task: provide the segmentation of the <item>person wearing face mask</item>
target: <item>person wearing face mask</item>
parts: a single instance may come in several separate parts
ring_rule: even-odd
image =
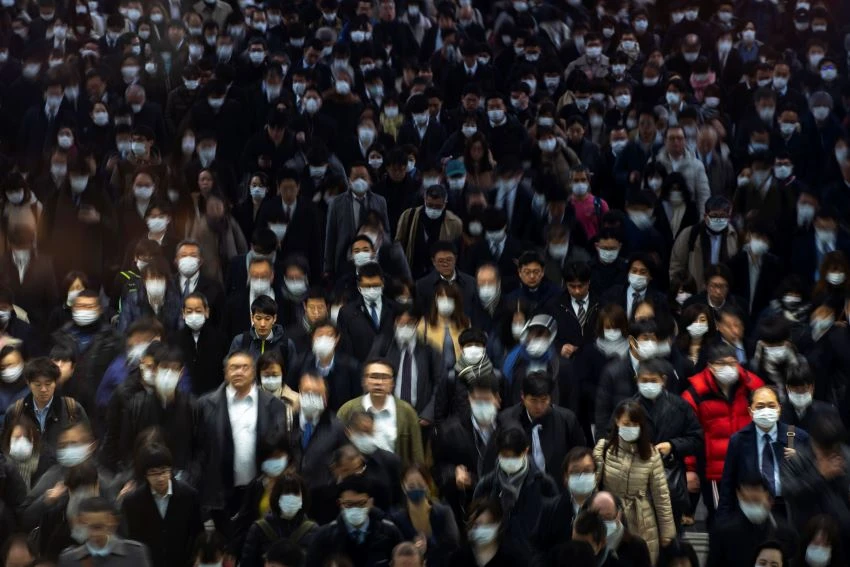
[[[737,233],[729,222],[732,206],[727,198],[720,196],[715,196],[707,200],[704,207],[705,213],[704,221],[697,225],[684,229],[675,241],[671,255],[669,271],[671,275],[685,269],[693,276],[699,291],[704,290],[706,283],[706,271],[708,267],[726,261],[738,252]]]
[[[424,163],[438,159],[440,150],[447,138],[447,134],[442,124],[430,115],[428,105],[428,100],[425,95],[414,95],[408,101],[405,110],[405,116],[410,118],[404,122],[399,130],[396,141],[398,145],[410,144],[418,149],[417,159]]]
[[[393,548],[404,539],[398,527],[375,507],[373,498],[374,490],[373,484],[362,476],[354,474],[343,479],[337,486],[338,519],[318,529],[308,550],[306,564],[310,566],[324,565],[328,557],[341,552],[352,559],[354,563],[364,565],[375,564],[379,561],[389,562]]]
[[[390,513],[389,517],[399,529],[404,539],[408,541],[414,541],[419,537],[424,537],[426,541],[426,550],[424,558],[431,565],[447,565],[450,557],[458,547],[460,537],[452,508],[430,496],[433,480],[430,473],[424,465],[411,465],[402,473],[401,482],[406,498],[405,506],[397,508]]]
[[[653,564],[657,559],[660,549],[667,546],[676,535],[671,499],[661,454],[652,444],[651,431],[646,412],[640,402],[631,400],[620,403],[610,418],[612,428],[608,437],[600,439],[593,452],[597,467],[602,471],[598,482],[614,495],[631,501],[621,518],[647,543]]]
[[[181,351],[177,348],[169,347],[158,355],[157,367],[153,368],[153,388],[135,394],[124,409],[122,425],[118,436],[119,444],[123,451],[121,462],[129,465],[133,459],[131,450],[138,435],[149,427],[157,427],[163,432],[165,443],[172,455],[174,462],[173,467],[176,478],[195,483],[203,472],[195,468],[197,437],[197,402],[185,385],[178,388],[180,382],[186,382]]]
[[[138,288],[130,292],[122,301],[117,327],[120,333],[126,331],[133,322],[143,317],[153,317],[160,321],[168,331],[175,331],[179,328],[181,303],[179,294],[170,281],[170,272],[164,259],[160,257],[154,262],[146,266],[142,272],[142,282]]]
[[[337,324],[343,344],[347,345],[348,352],[358,360],[366,360],[378,334],[390,334],[395,312],[398,308],[397,304],[384,294],[384,275],[378,263],[373,262],[362,265],[357,273],[358,297],[353,298],[343,306],[338,315]]]
[[[505,392],[505,404],[512,405],[521,402],[523,378],[527,375],[541,372],[545,373],[554,384],[551,396],[556,402],[560,400],[560,394],[558,382],[554,377],[558,376],[560,365],[560,360],[553,344],[557,334],[557,324],[551,316],[544,314],[539,314],[527,320],[517,337],[518,343],[506,356],[502,368],[502,373],[506,381]]]
[[[489,207],[480,212],[480,222],[483,238],[479,238],[464,252],[461,267],[464,272],[473,273],[486,264],[494,264],[502,275],[502,292],[505,296],[515,290],[519,284],[516,261],[524,249],[521,237],[516,237],[508,228],[506,211],[495,208]],[[565,201],[562,193],[561,200]],[[465,301],[465,306],[470,304]]]
[[[79,511],[80,503],[86,498],[100,494],[98,471],[93,462],[87,462],[68,470],[63,478],[65,490],[55,501],[48,506],[38,523],[38,529],[41,534],[37,547],[37,551],[44,556],[57,557],[62,550],[69,546],[75,546],[85,541],[86,529],[79,520]]]
[[[666,300],[664,294],[651,287],[652,279],[652,272],[655,268],[655,263],[651,256],[637,251],[628,260],[626,266],[626,284],[611,285],[600,299],[600,304],[615,303],[622,307],[629,318],[633,317],[635,308],[641,301],[648,299],[655,305],[664,305]],[[598,241],[600,258],[602,262],[602,250],[612,250],[608,242],[615,241],[614,237],[603,238]],[[592,278],[590,287],[594,287],[595,282]],[[604,244],[606,248],[600,248]],[[616,241],[621,239],[617,236]]]
[[[801,364],[788,370],[786,377],[785,384],[786,395],[780,411],[780,419],[786,424],[809,431],[819,415],[837,413],[836,406],[822,399],[830,397],[828,391],[832,386],[822,378],[822,366],[816,362],[812,364]],[[821,390],[826,388],[827,394],[818,393],[818,399],[814,399],[815,390]]]
[[[73,110],[64,98],[64,84],[59,78],[53,77],[46,80],[43,87],[29,103],[38,100],[44,101],[40,104],[34,104],[23,109],[17,116],[23,116],[20,120],[20,131],[17,142],[17,147],[28,171],[36,171],[41,161],[45,148],[53,146],[57,137],[57,133],[62,127],[73,123]],[[25,93],[17,93],[17,97]]]
[[[446,209],[448,196],[447,188],[443,185],[437,184],[425,188],[424,204],[414,208],[410,208],[401,213],[399,220],[395,240],[399,242],[403,248],[410,264],[412,274],[414,278],[420,278],[426,275],[430,268],[426,261],[416,260],[428,257],[426,250],[430,247],[429,243],[437,241],[446,241],[451,242],[459,239],[463,231],[463,221],[454,213]]]
[[[689,489],[701,488],[704,503],[709,513],[709,523],[714,519],[717,503],[714,494],[719,494],[720,484],[723,475],[727,449],[732,434],[750,424],[752,420],[748,400],[749,395],[765,385],[762,379],[739,365],[735,348],[728,344],[718,343],[708,352],[706,369],[689,378],[690,385],[682,396],[695,412],[704,431],[704,455],[699,456],[705,468],[697,473],[696,459],[687,458]]]
[[[560,294],[559,288],[553,283],[544,277],[545,260],[536,252],[528,251],[521,254],[516,261],[517,271],[520,286],[505,297],[509,301],[522,300],[530,304],[533,309],[541,308],[549,302],[555,300]]]
[[[6,232],[8,245],[6,251],[0,258],[0,271],[5,272],[6,276],[1,277],[14,293],[17,305],[27,313],[31,325],[43,332],[45,330],[50,308],[59,302],[56,282],[51,257],[39,254],[35,245],[35,232],[27,223],[10,227]]]
[[[595,410],[594,417],[595,433],[597,437],[607,435],[610,429],[610,418],[617,405],[624,400],[634,397],[638,392],[634,378],[637,374],[639,366],[643,361],[649,360],[658,356],[658,329],[656,323],[652,318],[648,320],[635,321],[630,324],[628,340],[629,348],[627,357],[612,359],[603,366],[599,378],[595,398]]]
[[[473,490],[479,479],[494,469],[497,455],[495,444],[497,429],[496,416],[501,406],[501,382],[494,373],[472,372],[468,380],[463,375],[466,413],[458,412],[441,423],[434,444],[435,480],[440,492],[456,513],[461,513],[472,500]]]
[[[348,261],[348,248],[354,236],[367,219],[368,212],[374,211],[380,215],[384,233],[390,225],[387,213],[387,203],[384,197],[370,190],[372,181],[367,164],[358,163],[350,166],[349,177],[349,185],[350,189],[332,200],[328,206],[326,221],[324,264],[324,274],[341,275]]]
[[[149,444],[141,448],[136,456],[134,466],[143,475],[144,481],[134,490],[126,495],[122,502],[122,515],[125,519],[127,537],[145,544],[151,556],[150,567],[164,567],[177,564],[188,564],[191,551],[186,542],[195,540],[202,531],[200,500],[196,491],[173,470],[178,467],[167,447],[155,444]]]
[[[171,132],[180,132],[180,125],[182,120],[197,101],[200,91],[200,70],[196,64],[188,62],[175,82],[176,86],[172,83],[172,89],[168,94],[164,110],[166,123]]]
[[[261,567],[269,562],[269,557],[272,548],[277,541],[286,540],[305,551],[309,548],[318,530],[317,524],[308,517],[303,507],[304,498],[306,494],[306,487],[302,478],[294,474],[287,473],[275,482],[269,497],[270,511],[251,525],[242,548],[240,564],[246,567]]]
[[[22,416],[13,422],[3,431],[9,431],[8,435],[4,435],[2,451],[6,462],[13,466],[21,476],[27,491],[38,482],[41,476],[55,461],[55,456],[48,451],[42,452],[37,427],[30,419]]]
[[[686,139],[684,129],[680,126],[669,126],[665,135],[665,142],[664,147],[656,156],[656,161],[665,167],[668,173],[677,172],[682,174],[685,178],[688,189],[699,210],[703,210],[711,194],[709,182],[704,165],[691,150],[686,147]]]
[[[486,120],[483,128],[478,129],[486,136],[494,160],[501,165],[511,163],[509,171],[519,173],[522,169],[515,157],[524,154],[525,150],[530,144],[530,139],[527,131],[517,119],[508,113],[508,104],[503,95],[492,93],[487,95],[485,100]]]
[[[819,280],[819,269],[826,256],[833,252],[840,252],[845,258],[850,256],[850,236],[845,229],[840,226],[841,215],[834,208],[825,206],[817,208],[810,228],[803,228],[796,233],[791,245],[791,264],[793,272],[799,276],[808,286]]]
[[[751,567],[753,558],[764,541],[780,541],[789,556],[798,549],[799,533],[784,520],[783,516],[772,511],[776,510],[775,500],[770,494],[768,481],[757,471],[749,471],[737,477],[732,489],[730,509],[723,521],[715,524],[709,534],[709,552],[706,565],[712,567],[728,566],[733,567]]]
[[[191,377],[192,391],[197,397],[214,389],[224,380],[220,361],[227,352],[229,344],[218,325],[212,323],[212,307],[204,293],[197,290],[192,292],[183,299],[181,316],[183,324],[177,334],[176,345],[181,349],[187,375]],[[188,251],[188,245],[182,248]]]
[[[488,498],[498,501],[503,509],[506,540],[517,550],[529,557],[533,549],[534,532],[539,523],[544,502],[558,494],[558,487],[551,478],[538,468],[532,455],[528,437],[523,429],[517,424],[511,424],[505,428],[497,431],[495,443],[498,454],[497,468],[483,476],[475,488],[473,499]]]
[[[679,527],[683,515],[691,515],[685,475],[685,457],[696,457],[703,449],[702,429],[691,407],[680,397],[669,392],[666,387],[669,380],[676,381],[674,366],[662,359],[651,359],[640,363],[637,375],[638,394],[634,397],[645,410],[650,421],[653,425],[651,429],[651,441],[661,456],[668,482],[675,524]]]
[[[359,396],[361,392],[361,371],[359,362],[353,358],[339,347],[340,337],[338,329],[333,323],[326,319],[318,321],[312,331],[311,336],[310,352],[301,356],[292,374],[287,381],[287,385],[291,388],[295,388],[299,385],[291,379],[308,373],[323,377],[327,384],[327,392],[324,392],[325,400],[324,402],[331,411],[336,411],[347,401]]]
[[[847,149],[846,141],[843,147],[839,144],[836,144],[835,149],[837,168],[832,168],[832,173],[828,176],[830,183],[825,189],[823,195],[823,202],[825,206],[831,207],[837,209],[840,214],[844,216],[850,213],[850,200],[841,192],[850,186],[850,158],[846,157]]]
[[[765,480],[773,505],[772,511],[780,517],[786,517],[786,510],[783,498],[783,484],[786,479],[781,464],[783,460],[794,458],[797,450],[807,451],[810,438],[806,432],[779,421],[781,410],[779,396],[776,390],[770,387],[763,387],[754,391],[749,409],[753,422],[733,435],[729,441],[721,484],[717,516],[719,520],[724,518],[731,513],[734,502],[734,489],[743,478],[761,475]]]
[[[466,544],[453,554],[449,566],[454,567],[484,566],[491,567],[508,567],[514,565],[522,564],[530,559],[530,555],[523,555],[522,551],[516,549],[511,538],[511,534],[506,526],[509,519],[502,504],[497,499],[487,498],[480,498],[471,503],[468,513]]]
[[[835,567],[847,562],[845,553],[842,547],[838,521],[825,515],[820,515],[807,523],[802,535],[795,565],[802,567]]]
[[[732,286],[729,292],[734,296],[747,299],[748,312],[754,316],[763,312],[770,302],[776,283],[782,279],[783,270],[779,257],[770,252],[774,230],[772,225],[758,217],[749,224],[747,232],[748,242],[740,251],[729,260],[728,264],[731,275]]]

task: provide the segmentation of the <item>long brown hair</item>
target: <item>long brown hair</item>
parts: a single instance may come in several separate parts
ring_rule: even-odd
[[[626,400],[618,405],[614,412],[612,419],[612,426],[605,452],[611,451],[616,455],[619,448],[619,431],[618,420],[625,415],[633,422],[637,423],[640,427],[640,435],[636,443],[638,452],[641,460],[647,461],[652,457],[653,447],[650,439],[646,413],[640,403],[634,400]]]
[[[444,281],[439,281],[435,286],[428,319],[428,323],[433,326],[438,324],[439,320],[439,316],[437,308],[436,298],[441,295],[445,295],[455,301],[455,309],[449,319],[454,326],[459,329],[465,329],[470,326],[470,322],[464,313],[463,298],[458,288],[454,285]]]

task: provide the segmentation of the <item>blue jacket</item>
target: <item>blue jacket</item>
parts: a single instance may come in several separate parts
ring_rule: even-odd
[[[101,408],[106,409],[113,394],[117,387],[125,381],[131,369],[127,364],[126,354],[121,354],[110,363],[97,389],[95,399],[97,406]],[[178,390],[182,392],[191,393],[191,379],[187,372],[184,370],[178,383]]]

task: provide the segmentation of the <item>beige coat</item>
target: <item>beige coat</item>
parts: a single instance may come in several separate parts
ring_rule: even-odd
[[[624,508],[624,519],[630,531],[643,538],[647,543],[653,564],[657,563],[661,540],[669,540],[676,537],[676,530],[674,522],[668,486],[660,454],[655,449],[649,461],[642,461],[636,452],[633,444],[621,442],[617,453],[609,452],[602,458],[607,440],[601,439],[592,452],[599,472],[596,485],[622,499]]]
[[[702,248],[702,240],[699,236],[694,240],[693,250],[690,249],[690,241],[692,230],[702,230],[703,222],[681,230],[675,241],[671,253],[669,268],[669,273],[671,277],[680,271],[687,271],[695,280],[698,292],[702,292],[706,287],[704,268],[703,254],[711,254],[710,249],[704,252]],[[731,259],[738,251],[738,235],[730,223],[726,237],[726,258]]]

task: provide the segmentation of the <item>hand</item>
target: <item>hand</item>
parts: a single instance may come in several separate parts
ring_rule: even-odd
[[[306,139],[306,136],[304,132],[298,132],[295,137],[297,142],[301,143],[305,143]]]
[[[565,358],[569,358],[575,353],[578,348],[577,346],[570,344],[564,344],[562,348],[560,353],[561,357]]]
[[[130,480],[124,485],[122,489],[117,496],[117,500],[120,501],[128,494],[136,488],[136,484],[134,480]]]
[[[700,482],[698,474],[694,472],[686,472],[687,484],[687,488],[689,493],[695,493],[699,492],[700,488]]]
[[[420,418],[419,421],[420,427],[427,427],[431,425],[431,423],[429,420],[423,419]]]
[[[455,475],[456,485],[459,489],[463,489],[468,488],[472,485],[471,477],[466,467],[462,465],[456,466]]]
[[[796,456],[797,452],[794,448],[784,448],[784,458],[786,459],[790,459]]]
[[[636,171],[634,171],[629,174],[629,182],[633,184],[634,184],[639,182],[641,177],[640,172]]]
[[[51,504],[55,502],[67,491],[67,487],[65,485],[63,481],[58,481],[54,486],[54,487],[46,491],[44,499],[45,504]]]
[[[839,455],[833,455],[821,458],[818,458],[817,463],[818,470],[825,479],[830,480],[844,474],[845,470],[844,458]]]
[[[656,445],[656,448],[662,456],[666,456],[670,454],[672,450],[672,445],[668,442],[664,442]]]
[[[662,538],[660,542],[661,543],[661,547],[667,547],[672,541],[672,539],[670,538]]]
[[[95,224],[101,221],[101,216],[97,210],[92,207],[82,207],[78,212],[78,219],[82,222],[89,224]]]
[[[427,541],[426,537],[422,534],[418,533],[415,537],[413,541],[414,545],[423,557],[424,557],[427,551]]]

